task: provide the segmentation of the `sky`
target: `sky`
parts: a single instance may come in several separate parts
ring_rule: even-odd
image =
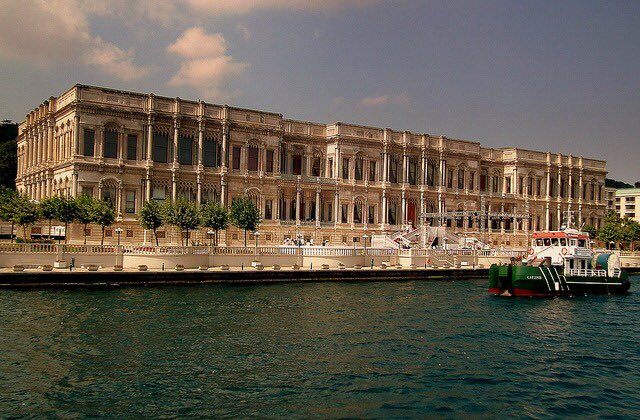
[[[609,177],[632,182],[640,180],[640,1],[506,0],[138,0],[0,0],[0,119],[23,120],[25,115],[48,97],[58,95],[77,83],[96,85],[277,112],[289,118],[328,123],[338,121],[479,141],[485,147],[518,147],[608,160]]]

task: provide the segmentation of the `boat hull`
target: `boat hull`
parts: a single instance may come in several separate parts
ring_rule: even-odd
[[[492,265],[489,272],[489,293],[494,295],[538,297],[580,295],[589,294],[622,294],[629,292],[630,284],[627,272],[622,272],[620,277],[592,276],[565,276],[554,267],[537,267],[504,265],[500,266]]]

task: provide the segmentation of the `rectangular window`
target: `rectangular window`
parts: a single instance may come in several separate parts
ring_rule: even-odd
[[[83,156],[94,156],[95,135],[95,131],[90,129],[84,129],[83,150]]]
[[[397,179],[398,164],[397,160],[393,159],[389,161],[389,182],[392,183],[397,183]]]
[[[321,164],[321,158],[319,157],[314,157],[312,161],[311,176],[316,176],[316,177],[320,176],[321,172],[320,170]]]
[[[235,146],[232,149],[232,169],[237,170],[241,169],[240,168],[241,158],[241,147]]]
[[[165,188],[163,187],[154,187],[153,190],[152,199],[158,201],[163,201],[166,199],[166,195]]]
[[[511,177],[507,177],[505,178],[506,186],[506,193],[510,193],[512,192],[511,185]]]
[[[178,141],[178,158],[179,164],[184,165],[193,165],[193,138],[187,137],[179,136]]]
[[[106,158],[117,158],[118,140],[118,132],[109,130],[104,132],[104,151],[103,156]]]
[[[332,222],[333,220],[333,208],[331,203],[328,203],[327,206],[327,220],[328,222]]]
[[[272,218],[272,200],[265,200],[265,205],[264,218],[267,220],[271,220]]]
[[[154,133],[153,141],[153,145],[152,156],[154,162],[167,163],[168,149],[168,134],[162,133]]]
[[[375,182],[376,180],[376,162],[374,161],[370,161],[369,164],[369,181],[371,182]]]
[[[472,191],[475,189],[475,172],[471,172],[469,176],[469,190]]]
[[[368,211],[368,223],[372,224],[375,223],[375,206],[369,206]]]
[[[287,157],[286,150],[283,146],[281,150],[280,163],[280,171],[285,174],[288,173],[287,168]]]
[[[331,158],[328,159],[328,165],[327,163],[328,169],[328,176],[329,178],[333,178],[333,159]]]
[[[216,155],[217,149],[216,147],[217,143],[213,141],[209,141],[205,140],[203,143],[203,148],[202,152],[203,154],[202,158],[204,166],[209,167],[216,167]]]
[[[363,159],[356,159],[355,162],[355,179],[360,181],[363,180]]]
[[[417,181],[417,163],[413,161],[409,161],[408,174],[408,180],[409,184],[414,185],[416,185]]]
[[[248,150],[248,156],[247,167],[249,171],[258,171],[259,153],[259,149],[256,147],[249,147]]]
[[[127,191],[126,194],[125,212],[128,214],[134,214],[135,212],[135,195],[136,195],[135,191]]]
[[[452,169],[448,169],[450,170],[447,170],[447,185],[446,183],[447,188],[453,188],[453,179],[454,173]]]
[[[348,205],[346,204],[342,204],[341,209],[341,223],[347,223],[348,217]]]
[[[301,175],[302,173],[302,156],[300,155],[294,155],[292,158],[292,171],[293,175]]]
[[[84,186],[83,185],[81,194],[86,196],[89,197],[93,197],[93,189],[92,187],[88,187]]]
[[[487,175],[483,174],[481,174],[480,177],[480,190],[482,191],[486,191],[487,177]]]
[[[343,158],[342,171],[342,179],[346,180],[349,179],[349,159],[347,158]]]
[[[494,193],[497,193],[499,190],[499,178],[498,176],[494,176],[493,179],[492,188]]]
[[[459,189],[464,189],[465,179],[465,174],[464,170],[458,170],[458,174],[457,187]]]
[[[354,223],[361,223],[363,222],[362,215],[362,204],[357,203],[355,204],[354,205]]]
[[[131,134],[127,136],[127,160],[137,160],[137,135],[133,134]]]
[[[267,150],[266,155],[266,172],[272,173],[273,172],[274,164],[274,151],[272,150]]]

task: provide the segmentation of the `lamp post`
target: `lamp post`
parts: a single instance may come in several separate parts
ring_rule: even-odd
[[[119,227],[115,229],[115,231],[117,234],[117,245],[120,246],[120,244],[121,234],[123,230],[123,229]]]
[[[210,247],[214,246],[212,245],[213,241],[213,235],[216,233],[211,229],[207,231],[207,235],[209,236],[210,246]]]
[[[445,251],[447,250],[446,246],[447,242],[447,237],[443,237],[443,250]]]

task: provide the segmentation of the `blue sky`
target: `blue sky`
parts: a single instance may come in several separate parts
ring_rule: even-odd
[[[104,4],[90,0],[0,0],[0,118],[19,120],[47,97],[58,94],[78,82],[274,111],[291,118],[323,122],[342,121],[463,138],[494,147],[513,146],[607,159],[610,176],[632,182],[640,179],[640,1],[515,1],[327,0],[320,2],[293,0],[113,0]]]

